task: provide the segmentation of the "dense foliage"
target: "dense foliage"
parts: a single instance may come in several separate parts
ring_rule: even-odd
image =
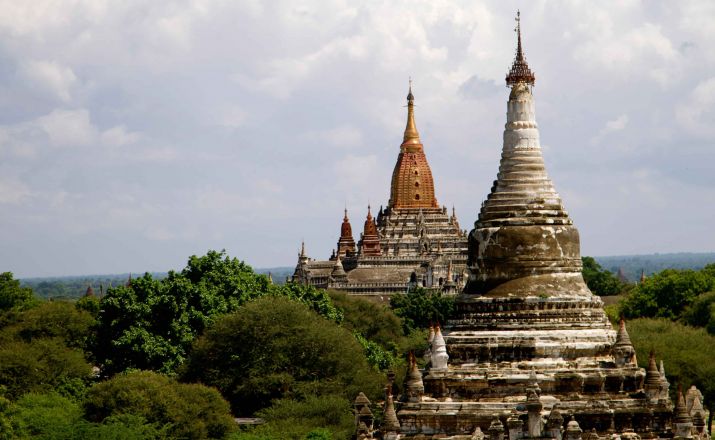
[[[649,277],[630,292],[621,303],[621,313],[627,318],[648,317],[665,318],[708,327],[711,317],[712,295],[703,295],[715,289],[715,264],[712,264],[699,271],[689,270],[678,270],[668,269]]]
[[[454,310],[454,298],[449,296],[445,296],[438,292],[433,292],[420,287],[412,288],[406,295],[395,295],[391,297],[390,302],[392,308],[395,314],[403,319],[403,325],[407,334],[412,330],[420,328],[428,328],[432,323],[445,323]]]
[[[628,331],[637,353],[637,358],[641,367],[647,367],[650,351],[654,350],[658,359],[663,359],[667,377],[670,381],[672,390],[676,384],[682,385],[684,390],[694,383],[704,395],[705,403],[711,411],[715,410],[715,350],[715,336],[709,335],[702,329],[697,329],[664,319],[637,319],[628,322]]]
[[[354,429],[354,417],[351,412],[351,403],[343,397],[334,395],[326,395],[324,396],[308,396],[304,399],[283,399],[275,401],[272,406],[259,411],[256,415],[264,419],[267,423],[233,436],[231,440],[272,440],[276,439],[295,440],[337,440],[350,439]]]
[[[230,402],[235,413],[239,415],[250,415],[255,411],[268,406],[273,399],[286,398],[302,399],[314,395],[338,395],[351,400],[360,390],[373,397],[378,394],[384,380],[368,363],[360,346],[351,332],[317,314],[305,305],[279,297],[266,297],[248,303],[236,312],[225,316],[216,321],[196,343],[183,375],[184,380],[201,382],[219,389]]]
[[[93,387],[88,393],[84,405],[88,419],[95,422],[102,422],[108,418],[128,415],[139,417],[156,426],[163,427],[163,432],[170,438],[189,438],[194,439],[223,438],[236,429],[227,403],[216,390],[199,384],[182,384],[164,375],[145,371],[136,371],[118,375]]]
[[[109,289],[101,302],[96,346],[94,352],[105,374],[110,375],[130,368],[152,370],[170,373],[182,364],[194,339],[219,316],[236,310],[247,301],[266,295],[281,295],[309,304],[312,308],[330,319],[338,321],[342,318],[340,312],[334,308],[327,294],[312,287],[293,284],[279,286],[272,284],[266,276],[255,274],[249,266],[239,260],[226,256],[225,252],[209,251],[204,257],[191,256],[182,272],[170,272],[166,278],[158,280],[147,274],[131,281],[129,285]]]
[[[58,302],[45,302],[26,310],[14,310],[4,313],[0,319],[0,386],[5,387],[5,396],[13,399],[30,392],[43,393],[61,388],[68,389],[84,388],[82,384],[90,378],[91,370],[84,349],[94,321],[88,313],[76,309],[73,304]]]
[[[588,287],[595,295],[602,296],[617,295],[622,291],[625,286],[614,274],[609,271],[603,269],[596,261],[593,257],[582,257],[583,270],[582,271],[583,277]]]
[[[19,280],[15,280],[12,273],[8,272],[0,273],[0,312],[1,312],[29,305],[34,299],[32,290],[29,288],[21,287]]]

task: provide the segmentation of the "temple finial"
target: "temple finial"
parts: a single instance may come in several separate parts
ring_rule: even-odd
[[[409,88],[407,97],[408,117],[403,139],[403,145],[408,144],[421,144],[415,122],[414,117],[414,96],[412,92],[412,80],[410,76],[409,83]]]
[[[512,86],[518,83],[525,83],[533,86],[535,82],[535,76],[528,65],[523,54],[520,25],[520,11],[518,10],[515,20],[516,24],[515,32],[517,33],[517,44],[516,55],[510,71],[506,77],[507,86]]]

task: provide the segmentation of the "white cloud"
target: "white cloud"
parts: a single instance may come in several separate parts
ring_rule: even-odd
[[[32,194],[28,186],[18,180],[6,178],[0,178],[0,204],[19,204],[25,201]]]
[[[293,264],[294,244],[307,237],[316,256],[330,252],[336,227],[345,200],[362,219],[368,198],[376,206],[387,201],[391,174],[405,122],[404,99],[409,75],[415,79],[417,122],[434,175],[438,199],[455,203],[463,227],[470,227],[497,171],[507,94],[503,79],[514,54],[514,5],[495,2],[449,0],[354,3],[347,0],[272,1],[178,0],[151,2],[136,0],[0,1],[0,31],[4,69],[0,69],[0,170],[4,203],[16,203],[0,220],[3,245],[38,249],[38,257],[0,261],[25,273],[61,266],[47,255],[62,255],[72,273],[103,271],[101,261],[132,268],[140,255],[164,268],[181,252],[198,252],[210,244],[239,250],[237,256],[258,265]],[[668,249],[647,230],[663,231],[674,221],[662,201],[688,209],[695,230],[715,209],[702,204],[715,185],[707,164],[714,162],[715,55],[704,49],[714,45],[715,27],[707,25],[713,2],[692,0],[673,3],[536,1],[521,11],[525,51],[536,76],[537,115],[549,169],[567,205],[581,211],[578,223],[584,242],[598,243],[602,255],[632,246],[660,251],[715,247],[715,242],[684,236]],[[630,230],[626,238],[609,229],[608,214]],[[590,142],[600,149],[586,160],[580,144]],[[683,190],[673,202],[662,182]],[[62,237],[83,238],[69,246]],[[288,231],[286,238],[276,238],[276,230]],[[601,194],[618,194],[616,202]],[[111,237],[122,237],[118,247]],[[640,199],[635,210],[631,198]]]
[[[605,125],[591,140],[591,144],[595,145],[599,143],[603,138],[613,133],[621,131],[625,129],[628,124],[629,119],[627,114],[622,114],[617,118],[613,120],[607,121]]]
[[[686,100],[678,105],[676,109],[676,117],[678,121],[686,130],[695,135],[711,137],[715,136],[715,76],[701,82],[694,88]]]
[[[662,85],[668,85],[678,72],[676,60],[678,53],[670,39],[663,34],[661,26],[651,23],[646,23],[638,27],[607,31],[592,28],[588,30],[584,43],[576,48],[574,52],[574,59],[588,68],[595,68],[607,72],[616,73],[619,79],[628,79],[630,74],[640,76],[644,74],[652,80]]]
[[[55,62],[38,60],[29,60],[21,62],[20,71],[25,78],[35,86],[48,91],[64,102],[69,102],[71,99],[71,90],[77,81],[77,77],[71,68],[62,66]]]
[[[51,145],[58,147],[80,147],[87,146],[95,142],[98,134],[97,130],[91,123],[88,109],[83,109],[71,110],[57,109],[48,114],[37,119],[29,124],[28,128],[31,130],[35,127],[42,129],[47,136]]]
[[[47,114],[29,121],[4,126],[0,126],[0,150],[5,149],[11,152],[14,156],[30,158],[36,157],[38,151],[48,147],[61,148],[80,148],[105,146],[116,147],[132,144],[141,139],[140,133],[129,131],[125,125],[118,125],[102,131],[91,122],[90,113],[86,108],[78,109],[56,109]]]
[[[124,125],[118,125],[102,132],[100,136],[102,144],[109,146],[121,146],[137,142],[140,138],[139,132],[129,132]]]
[[[303,137],[308,140],[327,144],[332,146],[343,147],[355,147],[360,146],[363,142],[363,136],[361,130],[351,125],[341,125],[341,126],[319,131],[311,131],[304,134]]]
[[[340,189],[347,190],[349,194],[364,194],[363,197],[368,198],[373,190],[373,182],[377,181],[380,177],[379,173],[378,160],[376,155],[357,155],[349,154],[337,161],[333,166],[333,170],[335,186]]]

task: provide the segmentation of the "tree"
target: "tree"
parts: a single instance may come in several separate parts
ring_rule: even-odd
[[[46,394],[29,393],[20,398],[12,408],[12,418],[13,428],[19,438],[48,439],[67,439],[80,438],[76,435],[82,420],[82,409],[77,403],[56,393],[51,392]]]
[[[332,395],[324,396],[308,396],[304,399],[295,400],[291,399],[282,399],[274,401],[271,406],[258,412],[256,415],[267,422],[245,432],[233,436],[231,440],[264,440],[283,439],[287,440],[322,439],[349,439],[354,431],[354,417],[352,413],[350,401],[343,397]]]
[[[188,381],[198,381],[218,388],[231,404],[235,414],[248,415],[268,406],[274,398],[301,398],[312,395],[336,394],[350,400],[362,390],[373,397],[379,394],[384,379],[367,362],[361,347],[349,331],[319,315],[305,305],[285,298],[272,296],[259,299],[248,303],[236,312],[218,319],[194,345],[193,351],[183,373],[183,378]]]
[[[421,328],[427,328],[431,323],[446,322],[453,312],[454,306],[454,299],[448,296],[444,296],[439,292],[433,292],[420,287],[412,289],[405,295],[393,295],[390,299],[391,306],[396,315],[403,319],[406,334],[414,329]]]
[[[700,271],[667,269],[648,278],[629,293],[621,303],[621,311],[625,317],[661,317],[671,319],[679,319],[683,311],[694,302],[697,297],[701,294],[715,289],[715,276],[711,275],[709,266]]]
[[[582,257],[583,266],[582,271],[584,280],[589,288],[595,295],[602,296],[618,295],[623,289],[624,285],[615,275],[600,266],[593,257]]]
[[[649,351],[654,350],[659,359],[663,359],[666,373],[671,385],[680,384],[686,389],[693,384],[697,386],[704,395],[705,404],[712,416],[715,409],[715,353],[712,349],[715,345],[715,336],[710,335],[703,329],[698,329],[690,327],[664,319],[637,319],[627,323],[628,331],[637,353],[637,358],[641,367],[647,367]]]
[[[365,338],[376,343],[389,350],[394,350],[396,345],[404,335],[401,320],[388,306],[358,297],[351,296],[343,292],[329,291],[330,298],[337,309],[342,313],[343,317],[341,324],[346,328],[361,335]]]
[[[31,305],[34,299],[32,289],[20,286],[19,280],[14,280],[12,272],[0,273],[0,312],[6,311],[14,308]]]
[[[60,338],[39,338],[30,343],[16,340],[0,344],[0,385],[6,386],[8,398],[14,399],[28,392],[47,392],[59,387],[69,381],[90,379],[91,369],[81,350],[67,347]]]
[[[715,291],[699,295],[693,302],[691,306],[684,311],[683,316],[684,322],[690,325],[698,327],[704,327],[708,333],[715,336]]]
[[[194,439],[223,438],[235,430],[235,423],[230,413],[229,405],[216,390],[199,384],[182,384],[164,375],[146,371],[135,371],[124,374],[120,374],[96,385],[88,392],[85,404],[86,417],[93,422],[104,422],[107,418],[128,415],[139,417],[160,428],[171,438],[189,438]]]
[[[94,353],[101,365],[104,374],[109,375],[131,368],[172,373],[183,363],[194,339],[219,316],[236,310],[245,302],[267,295],[280,295],[294,298],[309,305],[321,314],[337,321],[342,315],[334,307],[326,293],[313,287],[292,284],[281,286],[272,285],[266,276],[255,274],[250,267],[237,259],[228,257],[224,252],[209,251],[204,257],[189,257],[187,265],[180,273],[171,271],[165,279],[157,280],[148,274],[133,280],[130,285],[108,289],[107,294],[101,301],[97,338]]]
[[[86,349],[88,338],[92,333],[95,320],[89,312],[77,309],[73,303],[62,301],[40,302],[36,307],[20,312],[15,312],[6,317],[3,330],[6,334],[29,343],[39,338],[58,338],[71,348]]]
[[[9,406],[9,430],[0,430],[0,439],[27,438],[53,440],[80,440],[84,439],[105,440],[157,440],[161,438],[166,438],[166,429],[159,430],[153,424],[149,424],[144,418],[126,414],[107,418],[101,423],[91,423],[84,419],[81,405],[77,402],[53,392],[43,394],[30,393],[23,396],[14,404]],[[7,438],[2,436],[8,434]]]

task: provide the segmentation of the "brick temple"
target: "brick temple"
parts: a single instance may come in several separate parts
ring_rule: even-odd
[[[434,179],[416,126],[414,112],[414,96],[410,85],[407,101],[407,123],[391,182],[389,203],[374,215],[369,205],[363,227],[357,244],[353,237],[352,227],[346,208],[336,248],[330,258],[323,260],[310,259],[302,245],[293,277],[293,281],[385,301],[391,294],[405,294],[412,285],[455,295],[466,284],[467,244],[466,231],[461,230],[454,210],[449,214],[446,206],[440,207],[435,194]]]

